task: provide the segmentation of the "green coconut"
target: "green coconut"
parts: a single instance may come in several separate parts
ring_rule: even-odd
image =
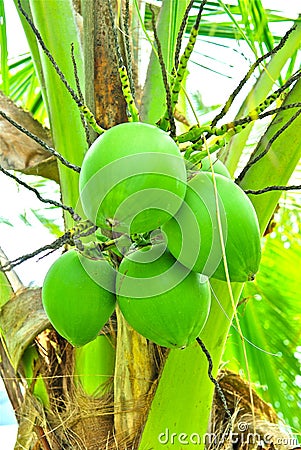
[[[159,345],[170,348],[186,347],[197,338],[206,322],[210,306],[210,291],[208,278],[188,270],[172,257],[169,252],[164,251],[165,245],[155,245],[155,246],[138,250],[130,254],[123,259],[120,265],[116,280],[116,288],[117,300],[121,311],[128,323],[143,336]]]
[[[226,261],[231,281],[242,282],[253,279],[258,270],[261,257],[260,231],[255,210],[250,200],[239,186],[229,179],[219,174],[215,175],[217,194],[214,188],[211,173],[201,172],[189,181],[186,196],[182,206],[175,216],[162,227],[166,237],[168,250],[185,266],[195,271],[220,280],[226,280],[226,275],[223,254],[223,246],[224,242]]]
[[[103,229],[112,229],[117,232],[124,232],[129,234],[147,232],[157,228],[175,214],[180,207],[185,196],[187,179],[184,159],[181,156],[179,148],[167,133],[152,125],[136,122],[119,124],[111,128],[98,138],[89,149],[84,159],[80,175],[80,195],[83,208],[85,213],[89,219]]]
[[[75,346],[81,346],[95,339],[100,331],[111,315],[115,307],[116,300],[114,295],[115,285],[115,276],[114,269],[105,261],[93,261],[80,256],[75,250],[71,250],[59,257],[50,268],[46,275],[42,289],[42,304],[51,323],[58,333]]]
[[[211,157],[211,165],[210,160],[208,156],[201,160],[201,171],[210,172],[212,171],[211,166],[212,163],[212,166],[214,173],[219,174],[231,179],[231,176],[227,168],[223,163],[223,162],[218,159],[213,159],[215,158]]]

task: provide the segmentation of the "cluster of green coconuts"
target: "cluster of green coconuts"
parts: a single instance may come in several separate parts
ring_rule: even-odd
[[[159,345],[171,348],[186,347],[198,337],[206,322],[209,312],[211,299],[209,279],[214,278],[225,281],[242,282],[253,279],[258,270],[261,254],[258,220],[252,204],[241,188],[232,181],[226,168],[219,160],[211,165],[209,158],[203,160],[201,169],[189,168],[176,144],[167,133],[154,126],[138,122],[115,125],[95,141],[86,154],[81,169],[79,187],[82,207],[88,219],[98,226],[105,236],[109,232],[116,240],[121,262],[117,270],[107,259],[97,260],[89,259],[72,249],[60,256],[50,268],[45,279],[42,291],[43,304],[50,321],[56,330],[74,346],[80,346],[94,340],[113,312],[117,303],[127,322],[140,334]],[[132,236],[149,237],[145,245],[133,245]]]

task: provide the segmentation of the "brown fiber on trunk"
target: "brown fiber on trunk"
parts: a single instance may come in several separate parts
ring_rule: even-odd
[[[215,393],[213,403],[210,423],[208,432],[206,450],[292,450],[297,444],[296,440],[285,431],[284,425],[278,417],[274,409],[260,398],[256,392],[251,387],[253,400],[250,399],[250,387],[249,383],[236,373],[229,370],[219,370],[218,376],[218,380],[226,398],[228,407],[232,415],[231,424],[231,434],[225,410],[216,391]]]

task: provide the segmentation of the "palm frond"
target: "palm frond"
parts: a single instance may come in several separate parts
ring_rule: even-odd
[[[239,0],[237,6],[220,0],[216,1],[207,2],[202,17],[202,25],[199,30],[199,39],[201,49],[203,41],[218,45],[224,42],[226,45],[230,40],[231,44],[235,41],[238,46],[246,43],[254,55],[255,59],[270,50],[278,44],[283,35],[283,27],[277,26],[280,24],[290,28],[293,23],[301,20],[301,18],[292,17],[279,10],[264,7],[264,0]],[[194,52],[193,57],[193,62],[214,72],[223,72],[214,64],[206,64],[203,60],[206,54],[198,55]],[[188,35],[195,21],[197,12],[202,1],[196,0],[189,16],[186,29]],[[286,69],[287,73],[283,75],[285,79],[295,70],[298,64],[296,52]],[[146,2],[144,20],[146,28],[150,30],[151,14],[149,7],[150,2]],[[229,64],[229,55],[219,52],[219,57],[222,62]]]
[[[24,55],[21,55],[11,60],[8,67],[9,70],[8,75],[8,94],[12,100],[24,109],[30,112],[34,118],[44,124],[47,119],[47,115],[42,96],[39,81],[37,77],[32,59],[29,53]]]

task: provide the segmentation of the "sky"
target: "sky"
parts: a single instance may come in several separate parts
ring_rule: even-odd
[[[16,9],[13,0],[4,0],[4,5],[7,25],[8,43],[8,52],[11,57],[19,55],[24,53],[29,50],[23,29],[21,26],[19,17]]]
[[[0,182],[1,190],[5,190],[5,196],[1,196],[0,221],[0,246],[10,260],[31,252],[55,240],[56,236],[52,235],[41,223],[37,218],[33,211],[41,212],[45,215],[44,208],[50,206],[40,202],[33,193],[18,185],[14,180],[8,179],[4,174],[0,173]],[[25,286],[35,284],[41,286],[46,271],[57,257],[58,253],[47,256],[35,265],[35,271],[32,270],[32,259],[15,268]],[[45,197],[50,197],[55,200],[59,200],[58,195],[53,195],[52,189],[58,190],[54,182],[47,183],[48,190],[39,188],[40,192],[46,191]],[[52,209],[45,212],[49,219],[57,217],[58,213]],[[22,177],[28,183],[36,181],[35,176],[27,177]],[[6,221],[10,223],[1,223],[1,217]],[[37,256],[33,261],[39,261]],[[20,172],[15,175],[20,177]]]
[[[33,194],[20,187],[13,181],[8,179],[0,172],[1,201],[0,218],[0,245],[10,259],[32,251],[54,240],[54,236],[50,234],[34,215],[31,209],[43,209],[43,205],[36,198]],[[202,52],[206,54],[201,61],[204,66],[211,66],[220,71],[225,71],[230,77],[223,77],[200,67],[196,70],[195,62],[190,64],[190,71],[195,73],[188,78],[189,85],[202,91],[202,99],[206,105],[213,105],[225,100],[240,80],[247,70],[252,56],[249,50],[242,44],[238,44],[235,50],[225,48],[221,50],[227,54],[226,60],[230,60],[233,68],[227,67],[226,72],[224,64],[215,62],[211,59],[220,49],[213,44],[201,42],[197,45],[196,52]],[[27,52],[28,49],[22,28],[19,24],[19,19],[15,9],[13,0],[4,0],[7,22],[8,44],[9,55],[12,57]],[[0,380],[0,450],[12,450],[14,445],[16,429],[12,410]],[[32,269],[32,262],[25,263],[17,271],[24,285],[42,285],[43,279],[49,267],[59,254],[55,253],[40,261],[36,266],[33,274]],[[285,7],[285,14],[293,18],[301,12],[301,0],[264,0],[265,7],[281,10]],[[1,217],[12,224],[1,223]],[[278,31],[283,35],[288,27]],[[52,191],[53,186],[49,185],[49,191]],[[48,217],[54,217],[50,211]]]

